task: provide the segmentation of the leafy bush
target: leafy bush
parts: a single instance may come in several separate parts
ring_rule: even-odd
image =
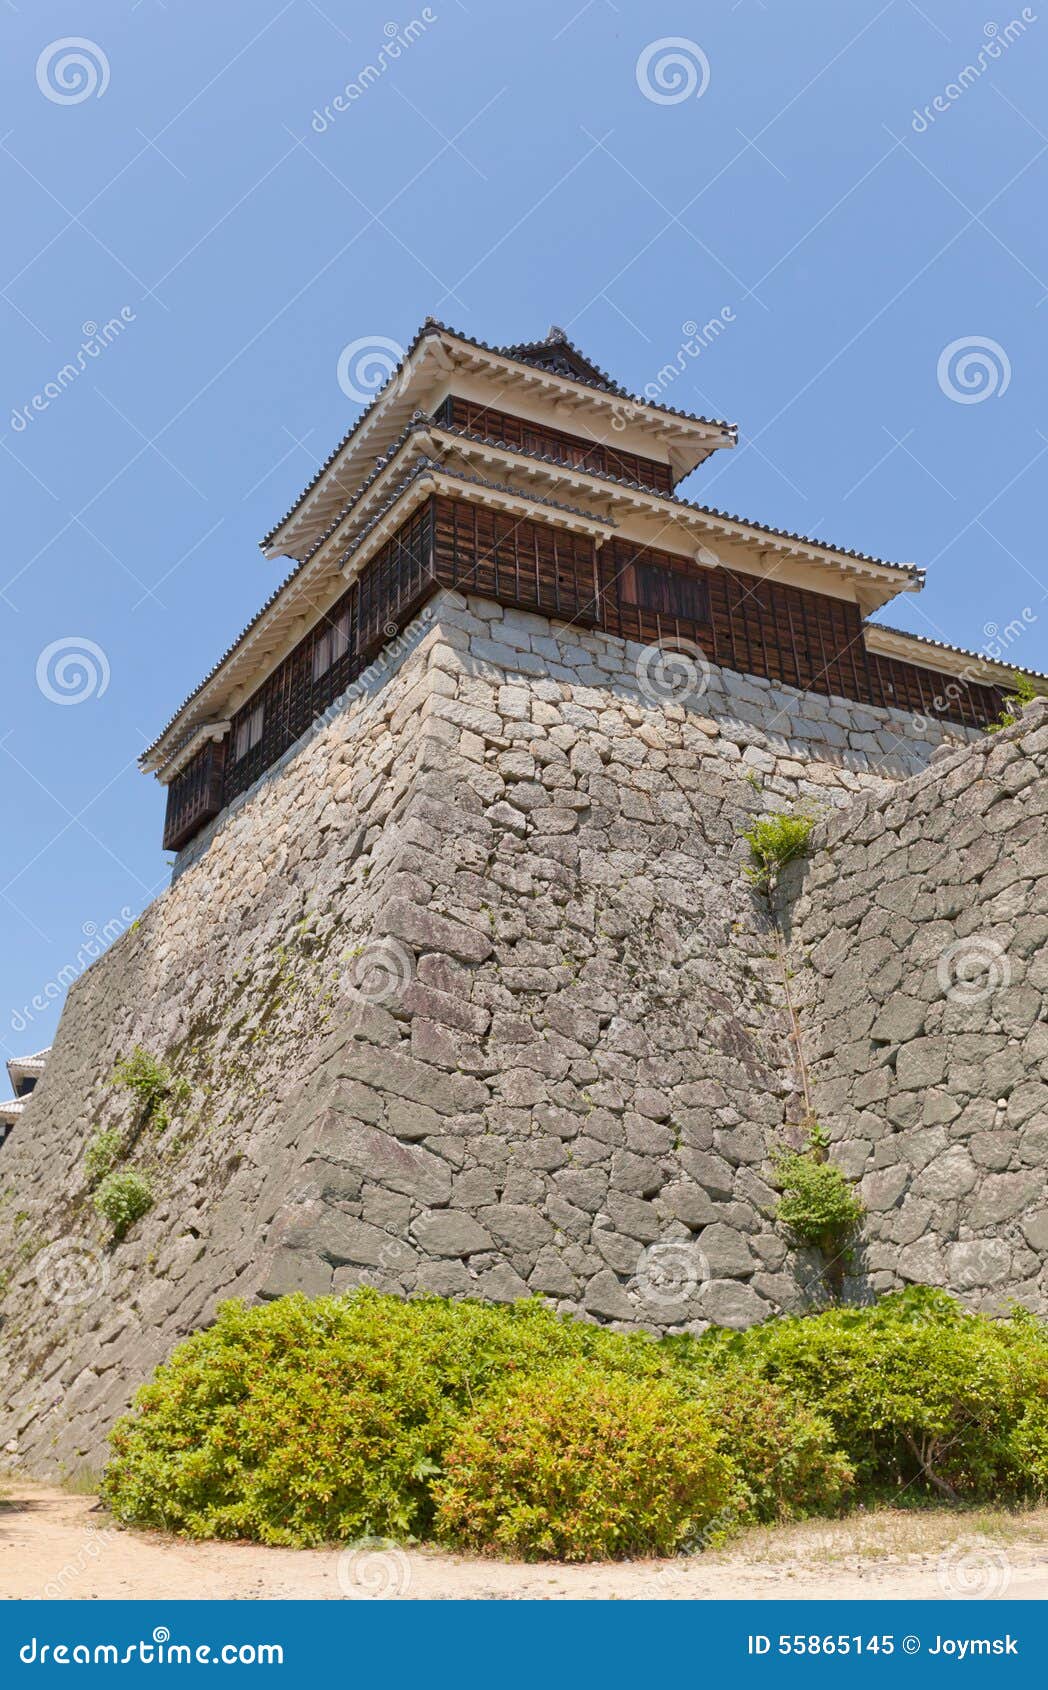
[[[117,1129],[106,1130],[98,1129],[87,1142],[84,1153],[85,1172],[89,1183],[95,1185],[112,1172],[121,1158],[123,1150],[123,1134]]]
[[[150,1185],[144,1177],[132,1169],[121,1172],[111,1172],[102,1181],[92,1199],[95,1210],[110,1223],[114,1240],[122,1239],[131,1225],[152,1207],[154,1199]]]
[[[262,1542],[303,1545],[363,1536],[423,1536],[432,1521],[431,1479],[462,1416],[506,1379],[541,1373],[562,1360],[599,1357],[602,1366],[643,1377],[662,1367],[658,1345],[643,1335],[628,1339],[579,1322],[564,1321],[539,1301],[497,1307],[429,1298],[406,1302],[365,1289],[346,1299],[292,1296],[249,1310],[234,1301],[221,1305],[215,1325],[182,1343],[136,1398],[136,1409],[113,1430],[114,1457],[106,1477],[106,1496],[118,1518],[206,1537],[248,1537]]]
[[[427,1298],[407,1302],[366,1289],[346,1298],[293,1296],[251,1309],[223,1304],[214,1325],[179,1346],[116,1428],[103,1492],[117,1518],[199,1537],[249,1538],[273,1544],[313,1545],[368,1536],[447,1539],[520,1554],[621,1555],[669,1548],[749,1520],[767,1521],[832,1511],[849,1501],[895,1495],[1028,1496],[1048,1490],[1048,1337],[1032,1315],[998,1322],[966,1313],[945,1293],[914,1288],[871,1307],[776,1319],[743,1333],[720,1331],[656,1340],[560,1317],[537,1299],[500,1307]]]
[[[814,823],[812,818],[800,815],[783,813],[764,817],[743,833],[743,837],[750,846],[752,861],[745,871],[752,883],[761,888],[769,887],[786,864],[807,854]]]
[[[987,726],[985,731],[992,734],[1014,725],[1019,719],[1023,708],[1038,696],[1037,691],[1028,675],[1020,671],[1015,671],[1012,690],[1004,698],[1002,710],[998,718]]]
[[[444,1477],[436,1484],[438,1536],[464,1548],[508,1553],[528,1559],[551,1557],[571,1561],[672,1554],[722,1515],[733,1489],[732,1465],[720,1451],[704,1410],[666,1382],[643,1381],[575,1363],[504,1390],[465,1421],[446,1453]]]
[[[848,1498],[854,1479],[854,1469],[839,1449],[831,1423],[767,1378],[732,1368],[702,1388],[702,1400],[725,1453],[730,1457],[737,1473],[735,1506],[741,1523],[773,1523],[835,1513]]]
[[[775,1178],[783,1194],[776,1208],[775,1217],[799,1243],[815,1245],[830,1260],[838,1259],[865,1212],[861,1199],[838,1167],[820,1158],[818,1152],[783,1151],[775,1160]]]
[[[912,1485],[952,1498],[978,1499],[1043,1493],[1048,1479],[1048,1339],[1042,1326],[1023,1312],[1004,1322],[968,1312],[943,1291],[913,1286],[868,1308],[835,1308],[818,1315],[775,1319],[741,1334],[706,1334],[697,1344],[707,1363],[755,1372],[780,1386],[829,1422],[839,1446],[855,1468],[858,1486],[866,1496],[889,1496]]]

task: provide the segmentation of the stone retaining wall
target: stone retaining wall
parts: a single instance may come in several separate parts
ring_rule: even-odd
[[[40,1472],[99,1463],[111,1419],[177,1338],[209,1319],[220,1297],[342,1290],[358,1283],[507,1300],[533,1291],[596,1319],[674,1329],[714,1320],[737,1326],[807,1301],[817,1266],[790,1251],[774,1221],[766,1158],[798,1108],[774,921],[744,880],[742,828],[765,809],[883,800],[943,739],[899,714],[801,694],[715,669],[689,671],[684,701],[662,701],[659,665],[634,646],[478,601],[442,596],[385,669],[317,727],[181,857],[172,886],[72,989],[45,1077],[0,1158],[0,1261],[11,1275],[0,1311],[0,1440]],[[82,1153],[93,1130],[118,1125],[136,1136],[129,1163],[149,1173],[157,1203],[115,1247],[92,1209]],[[115,1061],[138,1045],[165,1062],[190,1091],[159,1133],[110,1082]]]
[[[865,1286],[876,1293],[912,1280],[950,1286],[974,1305],[998,1312],[1016,1300],[1044,1313],[1048,1306],[1048,700],[1027,708],[1019,724],[964,751],[939,753],[927,772],[891,793],[864,796],[821,829],[811,861],[792,871],[801,893],[792,909],[796,995],[807,1034],[815,1107],[833,1139],[832,1158],[859,1184],[868,1212],[860,1270]]]

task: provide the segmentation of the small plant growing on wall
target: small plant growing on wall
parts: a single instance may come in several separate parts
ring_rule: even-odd
[[[122,1158],[124,1146],[123,1135],[118,1129],[97,1129],[87,1143],[84,1153],[85,1174],[90,1185],[95,1186],[111,1173]]]
[[[1018,720],[1023,708],[1038,696],[1037,692],[1030,678],[1021,672],[1015,671],[1012,690],[1004,697],[1003,706],[1000,716],[986,727],[986,732],[992,734],[1014,725]]]
[[[109,1223],[113,1241],[118,1242],[124,1237],[129,1227],[153,1206],[154,1198],[152,1190],[146,1178],[132,1169],[121,1172],[111,1172],[105,1177],[95,1193],[92,1201],[96,1212]]]
[[[774,1159],[775,1180],[782,1194],[774,1217],[792,1236],[796,1243],[817,1247],[825,1259],[828,1280],[839,1291],[851,1242],[866,1212],[861,1198],[839,1169],[827,1161],[825,1132],[815,1121],[809,1123],[809,1146],[805,1151],[784,1150]]]
[[[767,889],[773,884],[782,868],[792,861],[808,854],[814,822],[813,818],[801,815],[781,813],[764,817],[757,821],[752,828],[744,831],[743,836],[750,848],[752,860],[745,870],[748,879],[758,888]]]
[[[163,1132],[170,1123],[171,1109],[184,1102],[190,1094],[190,1087],[185,1080],[176,1081],[167,1067],[139,1046],[135,1046],[130,1056],[117,1062],[112,1075],[112,1083],[131,1092],[138,1098],[145,1119],[159,1132]]]

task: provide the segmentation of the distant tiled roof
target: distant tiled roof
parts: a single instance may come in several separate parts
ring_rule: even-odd
[[[9,1077],[13,1086],[17,1085],[16,1076],[24,1077],[34,1076],[38,1077],[44,1072],[51,1048],[50,1046],[40,1051],[24,1057],[10,1059],[6,1064]]]
[[[635,395],[618,385],[564,337],[506,347],[495,346],[467,335],[429,316],[419,329],[385,384],[364,409],[285,514],[260,541],[261,548],[266,548],[324,476],[400,374],[416,348],[427,335],[445,333],[466,345],[518,363],[543,368],[581,385],[619,397],[643,409],[650,409],[679,420],[725,431],[737,438],[737,425],[720,419],[710,419]],[[573,367],[554,368],[557,361]],[[556,331],[557,338],[564,332]]]
[[[25,1073],[42,1073],[44,1069],[52,1047],[47,1047],[40,1051],[24,1057],[14,1058],[9,1061],[8,1066],[15,1066]]]
[[[0,1122],[5,1123],[10,1126],[23,1112],[29,1099],[13,1099],[0,1101]]]
[[[876,621],[868,621],[864,626],[871,631],[880,630],[926,647],[973,659],[987,666],[1008,669],[1027,675],[1034,679],[1048,682],[1048,673],[1038,671],[1007,662],[1004,658],[994,658],[983,652],[961,647],[936,639]]]

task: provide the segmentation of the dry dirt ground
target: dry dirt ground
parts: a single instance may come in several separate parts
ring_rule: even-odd
[[[747,1532],[727,1550],[669,1562],[650,1561],[591,1566],[527,1565],[376,1545],[340,1550],[296,1551],[245,1544],[198,1543],[114,1527],[92,1498],[10,1477],[0,1498],[0,1595],[6,1598],[231,1599],[319,1598],[478,1599],[945,1598],[993,1597],[1048,1599],[1048,1508],[1019,1514],[875,1511],[839,1521]]]

